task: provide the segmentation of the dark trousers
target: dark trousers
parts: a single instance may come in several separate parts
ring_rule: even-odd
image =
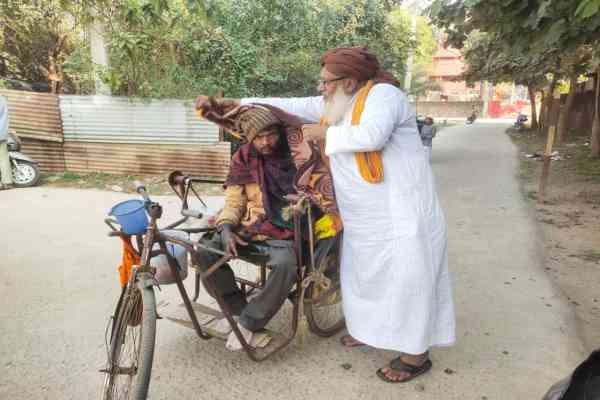
[[[249,246],[252,252],[268,257],[266,264],[272,268],[262,291],[248,303],[235,281],[233,271],[229,265],[225,264],[212,274],[209,278],[229,306],[233,314],[240,316],[240,324],[249,330],[254,332],[264,328],[268,322],[277,312],[284,302],[297,280],[297,261],[293,246],[293,241],[279,240],[268,240],[264,242],[252,242]],[[212,253],[206,250],[200,250],[201,269],[205,271],[221,257],[217,254]],[[200,243],[214,249],[223,250],[220,233],[216,232],[211,236],[202,238]],[[238,245],[238,252],[241,256],[248,250],[242,246]]]

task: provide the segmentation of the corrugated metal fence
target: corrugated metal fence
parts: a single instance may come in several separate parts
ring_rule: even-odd
[[[60,107],[63,123],[63,129],[65,140],[72,141],[80,141],[114,143],[201,144],[213,144],[219,141],[218,132],[216,125],[200,119],[194,114],[192,105],[178,100],[154,100],[146,101],[115,97],[103,96],[68,96],[62,95],[60,99]]]
[[[10,90],[0,90],[0,94],[6,97],[8,101],[9,115],[11,122],[11,128],[16,130],[20,137],[44,140],[49,141],[62,142],[63,138],[60,114],[58,110],[58,96],[46,93],[38,93]]]
[[[10,128],[15,130],[22,141],[23,152],[30,156],[38,162],[42,170],[58,172],[65,170],[65,161],[63,147],[62,125],[57,95],[10,90],[0,90],[0,94],[7,98],[10,122]]]
[[[179,170],[209,179],[224,181],[228,170],[230,157],[230,143],[219,141],[218,127],[195,116],[191,103],[178,100],[156,100],[144,101],[106,96],[87,96],[57,95],[8,90],[0,90],[8,99],[11,126],[23,140],[23,151],[37,160],[44,171],[58,171],[156,174]]]
[[[230,152],[230,143],[220,142],[210,145],[191,145],[183,144],[177,145],[96,143],[72,141],[66,141],[64,145],[66,169],[75,172],[90,172],[99,171],[109,173],[132,174],[161,174],[179,170],[205,178],[221,182],[225,180],[229,166]]]

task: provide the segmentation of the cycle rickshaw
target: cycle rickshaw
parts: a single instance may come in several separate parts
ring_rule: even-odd
[[[205,180],[175,171],[169,177],[169,184],[180,199],[182,218],[163,228],[159,228],[157,223],[163,212],[161,205],[151,200],[143,186],[138,185],[136,190],[144,199],[143,206],[150,220],[143,232],[132,234],[116,225],[114,219],[109,218],[105,221],[111,228],[110,236],[118,236],[128,242],[133,238],[135,243],[132,247],[139,256],[139,265],[132,268],[123,287],[106,333],[108,358],[105,368],[101,370],[105,375],[102,399],[146,399],[150,382],[155,342],[156,320],[162,317],[157,313],[154,288],[159,285],[155,276],[157,269],[151,266],[150,260],[159,255],[166,257],[171,276],[176,285],[194,330],[201,339],[226,338],[219,332],[199,322],[199,315],[210,315],[226,319],[249,357],[255,361],[262,361],[289,344],[297,333],[300,322],[306,322],[310,331],[324,338],[339,332],[344,326],[341,304],[338,257],[341,233],[323,240],[316,240],[313,230],[313,208],[308,197],[300,194],[289,199],[294,225],[294,244],[298,268],[295,289],[287,296],[293,306],[291,314],[291,333],[287,335],[269,331],[270,341],[265,347],[253,347],[246,341],[226,303],[208,278],[213,273],[222,265],[235,258],[254,264],[259,271],[257,279],[251,280],[236,275],[236,281],[242,291],[249,294],[264,287],[268,270],[264,257],[258,257],[254,254],[241,252],[237,257],[205,246],[201,243],[171,233],[177,231],[185,234],[204,233],[216,230],[214,226],[199,228],[181,228],[182,224],[190,218],[202,218],[202,212],[190,208],[190,199],[204,203],[193,186]],[[177,259],[166,249],[169,244],[181,245],[190,256],[192,267],[195,271],[194,295],[190,298],[180,275],[181,267]],[[207,268],[200,269],[198,252],[201,248],[220,255],[219,260]],[[200,282],[215,299],[220,309],[211,308],[197,302],[200,290]]]

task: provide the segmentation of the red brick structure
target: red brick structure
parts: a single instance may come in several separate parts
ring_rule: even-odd
[[[460,101],[467,101],[479,99],[480,85],[476,84],[474,88],[469,88],[464,80],[460,80],[460,77],[467,67],[463,60],[463,56],[459,50],[448,47],[446,48],[440,45],[434,55],[432,64],[428,71],[428,79],[439,82],[442,89],[439,95],[439,100]]]

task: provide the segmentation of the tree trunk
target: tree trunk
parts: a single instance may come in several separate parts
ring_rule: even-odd
[[[540,92],[541,96],[540,111],[538,127],[538,133],[541,134],[543,130],[543,126],[545,118],[545,114],[546,98],[547,97],[543,88]]]
[[[595,102],[595,108],[591,137],[591,155],[594,157],[600,157],[600,109],[599,105],[600,99],[600,65],[596,71],[596,79]]]
[[[536,105],[535,90],[532,84],[528,84],[527,87],[530,100],[531,110],[531,129],[533,130],[537,130],[538,128],[537,115]]]
[[[48,49],[48,63],[49,65],[48,70],[48,74],[47,78],[51,89],[51,93],[55,94],[59,93],[59,83],[60,79],[58,75],[57,69],[57,60],[54,54],[53,49]]]
[[[565,104],[560,113],[557,132],[556,141],[561,144],[567,137],[568,121],[574,101],[575,97],[577,81],[577,74],[573,73],[570,77],[570,88]]]
[[[547,131],[550,124],[551,112],[552,106],[554,99],[554,93],[556,86],[557,82],[557,78],[556,74],[555,74],[548,89],[548,93],[546,93],[544,104],[542,104],[543,110],[543,118],[540,122],[540,133],[545,134]]]
[[[62,67],[63,58],[64,54],[63,53],[66,45],[67,35],[64,34],[59,36],[58,40],[55,45],[48,50],[48,63],[47,78],[49,82],[51,90],[51,93],[58,94],[62,92],[63,82],[64,77]]]

